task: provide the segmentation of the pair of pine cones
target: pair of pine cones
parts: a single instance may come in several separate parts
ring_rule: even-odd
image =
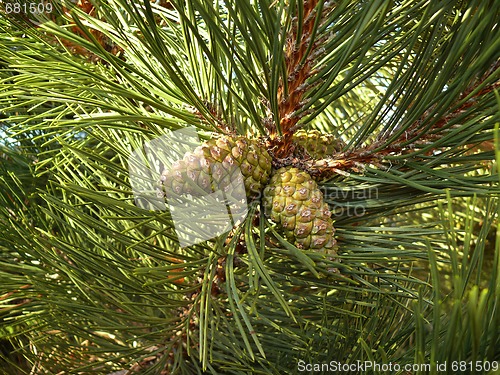
[[[182,159],[174,163],[171,168],[162,173],[161,180],[164,190],[178,194],[188,194],[199,196],[212,192],[220,186],[230,186],[234,171],[242,172],[247,199],[255,199],[263,192],[263,201],[266,215],[273,221],[284,234],[288,240],[293,242],[299,248],[306,250],[314,250],[335,256],[334,228],[330,210],[318,185],[309,173],[292,166],[285,166],[273,171],[272,158],[263,143],[257,140],[251,140],[241,136],[237,137],[223,136],[205,142],[193,151],[186,153]],[[339,150],[343,145],[340,140],[328,135],[323,135],[319,132],[298,130],[293,137],[293,141],[300,146],[312,157],[321,157]]]

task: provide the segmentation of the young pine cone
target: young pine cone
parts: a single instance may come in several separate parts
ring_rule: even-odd
[[[329,209],[323,198],[323,194],[319,189],[317,184],[309,174],[294,167],[283,167],[275,172],[272,176],[269,184],[264,191],[264,204],[266,213],[283,231],[288,240],[294,241],[297,247],[304,249],[312,249],[330,254],[335,255],[334,246],[336,242],[333,236],[335,230]]]
[[[161,181],[167,191],[171,191],[177,194],[190,194],[194,196],[201,196],[223,188],[228,188],[236,180],[232,174],[240,172],[243,177],[246,194],[249,198],[256,196],[269,179],[271,168],[271,157],[265,148],[258,142],[241,136],[235,137],[225,136],[207,141],[193,151],[185,154],[182,160],[174,162],[170,170],[163,171]]]
[[[331,155],[336,152],[339,152],[344,147],[345,143],[340,139],[330,134],[324,134],[317,130],[310,130],[306,131],[300,128],[293,136],[294,142],[303,147],[311,157],[320,159]]]

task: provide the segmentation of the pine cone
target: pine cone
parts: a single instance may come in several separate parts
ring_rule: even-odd
[[[336,152],[339,152],[344,147],[345,143],[341,139],[337,138],[331,134],[324,134],[317,130],[310,130],[306,131],[301,129],[294,134],[293,141],[303,147],[309,154],[312,158],[322,158],[331,155]]]
[[[190,194],[194,196],[201,196],[219,189],[231,187],[231,183],[235,181],[233,174],[240,171],[243,177],[246,193],[249,198],[256,196],[269,179],[271,168],[271,157],[263,146],[256,141],[241,137],[233,137],[226,136],[209,140],[191,152],[186,153],[182,160],[175,162],[170,170],[166,170],[162,173],[161,180],[167,191],[172,191],[178,194]]]
[[[323,198],[323,194],[319,189],[317,184],[309,174],[294,167],[283,167],[274,173],[269,184],[264,191],[264,205],[268,216],[281,228],[288,239],[295,242],[296,246],[303,249],[313,249],[335,255],[334,246],[336,242],[333,236],[335,230],[329,209]]]

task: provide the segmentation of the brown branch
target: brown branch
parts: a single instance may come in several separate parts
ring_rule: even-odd
[[[272,147],[276,148],[275,157],[284,158],[293,153],[294,147],[292,140],[293,133],[297,128],[297,123],[307,114],[301,110],[306,103],[305,94],[315,86],[307,80],[318,71],[314,69],[317,60],[323,53],[321,46],[325,39],[325,35],[313,36],[314,27],[317,17],[324,17],[333,5],[323,8],[321,15],[317,15],[318,0],[306,0],[302,3],[303,11],[302,25],[298,25],[299,17],[294,17],[291,27],[286,38],[285,49],[285,55],[286,77],[281,77],[277,91],[279,124],[283,137],[278,137],[275,124],[270,117],[264,120],[264,124],[270,131]],[[317,85],[322,81],[318,80]]]
[[[385,168],[382,164],[384,158],[388,155],[400,155],[413,151],[415,147],[430,144],[443,135],[438,132],[432,132],[443,128],[451,121],[464,113],[464,111],[477,104],[481,97],[492,92],[500,86],[500,80],[497,80],[486,86],[434,124],[432,129],[427,130],[414,142],[408,145],[407,140],[419,136],[420,124],[429,117],[429,114],[433,108],[428,109],[414,124],[393,143],[383,149],[377,150],[384,144],[385,139],[378,140],[367,146],[344,152],[337,153],[327,158],[319,160],[309,159],[301,162],[295,161],[295,164],[305,169],[316,178],[327,178],[335,174],[348,175],[348,171],[360,172],[364,169],[366,165],[373,165],[381,168]],[[500,62],[497,62],[481,77],[468,87],[458,98],[455,104],[450,107],[456,106],[473,92],[490,76],[500,68]],[[484,142],[480,147],[492,149],[493,145],[489,142]]]
[[[198,118],[202,124],[214,127],[218,133],[220,133],[231,136],[235,136],[237,134],[236,127],[234,123],[226,123],[223,117],[222,110],[219,106],[213,103],[206,100],[202,100],[203,104],[208,111],[210,115],[206,114],[203,114],[200,110],[193,106],[186,106],[186,108]]]
[[[352,152],[338,153],[331,157],[319,160],[310,159],[301,163],[301,167],[317,180],[326,179],[336,174],[346,176],[351,172],[359,173],[363,171],[367,165],[374,165],[381,168],[381,162],[386,153],[379,154],[369,153],[362,149],[360,149]]]
[[[334,154],[331,157],[320,160],[309,160],[305,161],[305,168],[313,175],[318,178],[326,178],[336,173],[345,175],[349,170],[356,172],[360,171],[367,165],[373,165],[383,168],[382,163],[385,156],[390,155],[401,155],[405,153],[411,152],[418,146],[422,146],[430,144],[443,135],[435,130],[443,129],[449,122],[463,114],[469,108],[477,104],[481,97],[492,92],[500,86],[500,80],[496,80],[479,91],[435,123],[431,129],[426,129],[424,133],[418,134],[422,131],[419,125],[429,118],[431,112],[434,108],[432,107],[425,111],[419,119],[414,123],[393,143],[380,150],[378,149],[384,145],[386,138],[378,140],[367,146],[351,150],[347,152]],[[500,68],[500,62],[495,62],[485,74],[473,82],[458,98],[454,105],[449,107],[452,108],[469,96],[474,91],[489,77]],[[419,137],[412,143],[408,145],[408,139]],[[486,141],[484,147],[492,147]]]
[[[91,62],[95,63],[102,60],[101,58],[84,47],[74,42],[64,38],[59,38],[61,44],[69,50],[69,52],[75,55],[79,55],[84,57]],[[99,44],[108,52],[116,56],[123,54],[123,49],[119,46],[111,42],[101,31],[90,29],[89,31]],[[96,12],[95,6],[88,0],[79,0],[75,6],[79,8],[84,12],[91,16],[95,16]],[[85,39],[90,42],[93,42],[80,27],[74,25],[69,28],[73,33]],[[69,9],[63,7],[63,12],[70,18]],[[52,38],[48,41],[53,44],[60,44],[55,38]],[[57,20],[54,15],[52,21],[57,22]]]
[[[473,96],[433,124],[432,129],[421,130],[420,125],[430,117],[430,113],[436,108],[433,106],[424,112],[420,118],[416,121],[399,137],[394,146],[401,149],[409,148],[400,144],[406,144],[408,139],[420,138],[414,144],[426,144],[442,136],[433,131],[444,128],[447,124],[461,115],[467,110],[477,104],[480,98],[496,89],[500,86],[500,80],[496,80],[479,91]],[[449,107],[452,108],[456,106],[473,92],[489,77],[500,68],[500,61],[496,61],[485,74],[477,79],[463,92],[459,96],[454,104]],[[373,143],[370,149],[376,149],[382,144],[383,140]]]
[[[286,76],[287,82],[287,91],[283,82],[280,82],[278,90],[278,108],[281,128],[284,134],[288,135],[290,129],[298,122],[299,118],[291,115],[299,109],[299,104],[303,99],[304,94],[307,89],[306,79],[307,79],[311,70],[312,61],[308,59],[306,54],[312,40],[311,40],[316,14],[315,8],[318,2],[317,0],[307,0],[303,2],[304,20],[300,36],[298,32],[297,18],[294,19],[294,23],[287,37],[285,51]],[[314,46],[310,50],[309,54],[314,50]]]
[[[5,293],[4,294],[0,296],[0,301],[4,300],[10,297],[16,293],[22,292],[20,291],[23,289],[27,289],[33,286],[34,285],[28,284],[24,285],[19,287],[19,288],[9,292]]]

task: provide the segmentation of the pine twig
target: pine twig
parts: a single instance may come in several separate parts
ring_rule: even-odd
[[[411,125],[398,139],[391,148],[402,151],[406,149],[413,148],[417,145],[422,145],[427,144],[441,137],[440,130],[446,127],[447,124],[461,115],[472,106],[476,105],[480,98],[500,87],[500,80],[496,80],[479,91],[473,96],[456,108],[452,110],[436,122],[431,129],[424,129],[422,132],[421,124],[428,120],[429,116],[435,110],[434,106],[425,111],[420,118]],[[484,75],[476,80],[460,95],[457,100],[450,108],[455,107],[457,102],[461,101],[477,89],[483,82],[500,68],[500,62],[495,62]],[[384,137],[380,142],[376,142],[368,149],[373,150],[381,146],[382,142],[388,137]],[[414,144],[408,144],[409,140],[414,140]]]
[[[330,4],[327,8],[322,8],[317,0],[305,0],[302,5],[303,11],[302,24],[299,26],[299,17],[294,17],[291,28],[286,38],[285,53],[286,77],[281,77],[278,88],[278,105],[279,127],[281,131],[282,137],[278,137],[277,129],[274,122],[269,119],[264,121],[270,129],[272,145],[276,147],[275,157],[282,158],[293,153],[294,147],[292,140],[293,133],[298,128],[297,123],[306,115],[301,110],[307,102],[305,95],[314,85],[307,81],[316,71],[314,69],[316,60],[322,55],[323,51],[320,47],[323,37],[314,35],[318,17],[323,18],[330,8]]]
[[[407,131],[400,135],[396,141],[388,145],[383,146],[390,135],[386,136],[367,146],[351,150],[347,152],[340,152],[335,154],[330,157],[319,160],[309,160],[305,161],[304,166],[309,172],[317,178],[326,178],[334,174],[338,174],[345,175],[349,171],[360,172],[368,165],[372,165],[384,169],[383,162],[384,158],[388,155],[401,155],[410,152],[416,148],[431,144],[442,136],[442,131],[449,122],[463,114],[468,109],[479,101],[481,97],[492,92],[500,86],[500,80],[496,80],[479,91],[476,94],[456,108],[452,110],[457,104],[450,105],[450,112],[434,123],[432,128],[422,131],[421,124],[428,119],[429,115],[434,109],[429,107],[416,122],[411,125]],[[500,62],[496,62],[486,73],[472,84],[458,97],[457,102],[461,101],[473,92],[490,76],[500,68]],[[413,140],[410,144],[407,142]]]

